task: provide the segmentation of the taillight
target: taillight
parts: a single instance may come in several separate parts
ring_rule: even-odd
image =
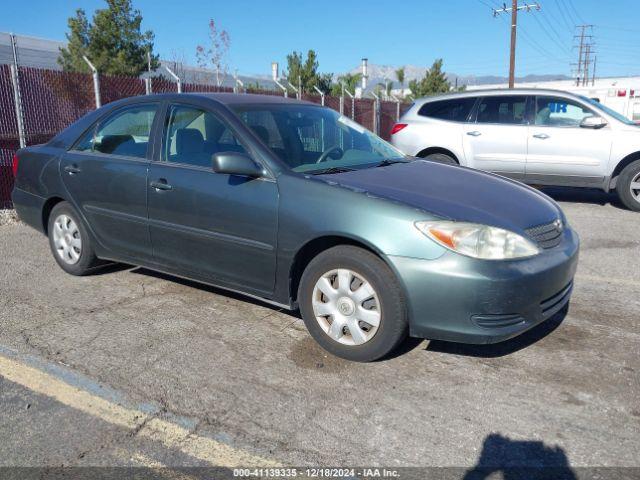
[[[395,134],[400,131],[406,127],[407,127],[407,124],[401,123],[397,123],[392,127],[391,131],[391,135]]]
[[[12,162],[12,168],[14,179],[17,175],[18,165],[18,158],[17,154],[14,154]]]

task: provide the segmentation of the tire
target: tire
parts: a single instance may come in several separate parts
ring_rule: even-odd
[[[621,202],[629,209],[633,211],[640,211],[640,159],[625,167],[619,176],[616,187],[617,194]],[[632,184],[639,186],[639,188],[632,188]]]
[[[408,334],[408,322],[404,295],[397,277],[379,257],[361,248],[346,245],[331,248],[321,253],[310,262],[303,273],[298,292],[300,310],[309,333],[325,350],[344,359],[361,362],[367,362],[379,359],[393,351]],[[324,316],[315,313],[334,312]],[[345,283],[349,289],[348,294],[344,289]],[[335,335],[330,337],[333,326]],[[331,297],[324,294],[328,289]],[[375,326],[376,316],[379,322]]]
[[[433,153],[422,157],[426,160],[447,164],[454,165],[459,165],[457,161],[452,156],[442,153]]]
[[[57,263],[67,273],[78,276],[86,275],[101,264],[94,252],[92,239],[77,212],[68,202],[60,202],[54,206],[50,214],[48,224],[48,234],[51,251]]]

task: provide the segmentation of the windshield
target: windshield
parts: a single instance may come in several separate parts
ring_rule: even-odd
[[[600,109],[610,116],[621,122],[625,124],[630,125],[636,126],[636,124],[618,112],[610,108],[591,98],[581,96],[581,98],[596,107]]]
[[[239,105],[232,107],[241,119],[273,152],[280,159],[295,172],[321,172],[327,170],[338,171],[348,169],[364,168],[385,162],[406,161],[404,154],[380,138],[353,121],[331,109],[313,105],[295,104],[265,104],[261,105]]]

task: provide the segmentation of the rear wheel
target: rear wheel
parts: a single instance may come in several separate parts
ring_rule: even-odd
[[[458,165],[458,162],[451,156],[447,154],[441,153],[433,153],[427,155],[423,157],[424,159],[441,163],[449,164],[454,165]]]
[[[335,355],[349,360],[365,362],[376,360],[390,353],[407,335],[408,326],[404,296],[397,278],[385,263],[375,255],[363,249],[351,246],[338,246],[325,251],[312,260],[303,273],[298,294],[300,309],[305,323],[312,337],[326,350]]]
[[[616,191],[621,202],[629,209],[635,211],[640,211],[640,159],[626,166],[619,176],[616,187]]]
[[[85,227],[75,209],[68,202],[61,202],[54,206],[49,216],[48,229],[49,242],[54,257],[59,266],[68,273],[80,276],[88,273],[100,264],[94,252],[92,242]]]

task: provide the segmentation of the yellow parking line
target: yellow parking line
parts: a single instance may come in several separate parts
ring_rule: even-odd
[[[173,480],[197,480],[197,477],[179,471],[173,470],[163,463],[149,457],[139,452],[134,452],[132,455],[122,450],[122,456],[129,456],[131,461],[143,467],[153,470],[155,474],[159,474],[168,479]]]
[[[186,454],[215,466],[227,467],[252,466],[272,467],[278,465],[275,461],[254,455],[209,438],[192,434],[189,430],[171,422],[155,417],[141,411],[124,407],[82,390],[38,369],[25,365],[7,357],[0,355],[0,375],[11,381],[37,393],[50,397],[67,406],[98,418],[106,422],[131,430],[139,429],[137,436],[158,442],[169,448],[176,449]]]

